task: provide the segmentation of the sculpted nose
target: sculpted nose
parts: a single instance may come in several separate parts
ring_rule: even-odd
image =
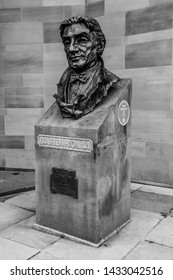
[[[75,41],[72,40],[69,47],[69,51],[74,52],[72,51],[76,51],[76,46],[77,48]]]

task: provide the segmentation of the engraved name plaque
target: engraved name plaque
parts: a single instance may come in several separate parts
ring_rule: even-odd
[[[50,179],[50,184],[51,192],[54,194],[60,194],[70,196],[74,198],[74,199],[78,199],[78,181],[76,178],[76,171],[72,170],[68,170],[56,168],[52,168],[52,173]]]
[[[123,99],[119,105],[118,110],[118,119],[121,125],[124,126],[128,123],[130,115],[130,111],[129,104],[128,105],[127,101],[124,100]]]
[[[60,149],[76,151],[81,152],[86,152],[90,153],[93,149],[93,143],[91,139],[76,138],[68,137],[55,136],[39,134],[37,138],[37,144],[42,147],[46,147]]]

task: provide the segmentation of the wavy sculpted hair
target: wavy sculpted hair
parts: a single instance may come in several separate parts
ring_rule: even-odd
[[[61,37],[63,36],[63,33],[66,27],[75,24],[79,24],[81,23],[85,25],[92,33],[99,47],[98,46],[97,52],[98,50],[98,55],[101,56],[104,50],[106,44],[106,40],[104,35],[98,22],[93,18],[87,17],[78,16],[62,21],[62,22],[59,28]]]

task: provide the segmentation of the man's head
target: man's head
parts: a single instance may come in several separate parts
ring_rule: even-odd
[[[69,19],[62,22],[60,26],[60,35],[61,35],[69,65],[72,68],[77,71],[80,71],[91,68],[98,60],[99,56],[101,56],[105,47],[106,42],[105,37],[101,29],[99,23],[95,19],[87,17],[73,17]]]

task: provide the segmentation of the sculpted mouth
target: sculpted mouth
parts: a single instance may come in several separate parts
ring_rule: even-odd
[[[82,56],[72,56],[71,55],[70,60],[75,61],[80,59],[84,57]]]

